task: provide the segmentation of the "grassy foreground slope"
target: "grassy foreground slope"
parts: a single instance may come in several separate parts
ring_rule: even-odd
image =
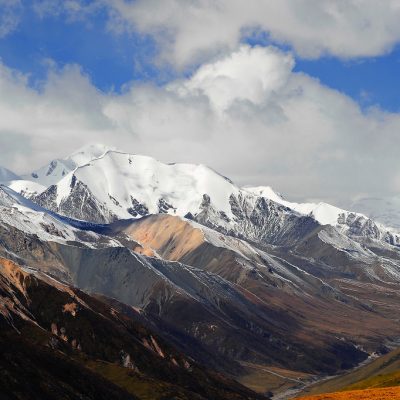
[[[348,391],[332,393],[323,394],[311,396],[303,397],[298,400],[306,400],[396,400],[400,399],[400,387],[390,387],[388,388],[383,388],[362,390]]]
[[[307,388],[303,394],[308,395],[326,393],[330,393],[342,391],[392,387],[400,385],[400,349],[396,349],[382,356],[367,364],[348,373],[316,384]],[[398,398],[400,399],[400,393]]]

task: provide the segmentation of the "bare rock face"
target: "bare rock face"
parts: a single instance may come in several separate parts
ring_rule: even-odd
[[[137,368],[132,360],[130,355],[123,350],[121,350],[120,353],[120,359],[121,365],[125,368],[126,368],[136,371],[134,372],[139,372],[139,369]]]
[[[377,254],[330,226],[322,227],[313,218],[301,215],[268,199],[240,193],[229,197],[229,210],[222,212],[215,207],[216,200],[204,193],[199,212],[192,215],[191,220],[162,213],[141,218],[100,225],[68,219],[55,214],[47,215],[44,209],[29,211],[33,225],[38,220],[38,235],[23,232],[25,214],[21,214],[21,225],[11,226],[14,221],[4,219],[0,231],[4,255],[9,254],[40,270],[91,293],[101,293],[141,310],[152,319],[156,319],[177,342],[182,334],[196,344],[184,350],[203,362],[231,373],[239,373],[238,361],[272,364],[301,370],[334,372],[344,365],[354,365],[367,355],[359,347],[373,349],[385,331],[395,336],[397,326],[385,309],[373,313],[365,297],[354,297],[350,286],[373,280],[378,286],[380,277],[391,273],[391,283],[396,284],[396,255],[391,255],[393,262],[381,264]],[[57,323],[59,342],[78,343],[85,350],[87,344],[65,325]],[[59,312],[78,321],[82,313],[80,304],[74,300],[60,304]],[[343,315],[361,316],[369,325],[355,343],[353,334],[358,330],[356,318],[343,320]],[[342,337],[338,337],[336,330],[338,322],[343,326]],[[147,338],[149,346],[160,355],[151,339]],[[315,351],[325,356],[314,359]],[[391,303],[395,309],[397,299],[393,297]],[[122,348],[136,361],[134,354]],[[325,311],[316,313],[315,308]]]
[[[128,208],[128,213],[134,217],[149,215],[149,211],[147,207],[139,202],[139,201],[131,196],[130,195],[131,198],[132,206]]]
[[[37,196],[34,204],[17,197],[14,193],[0,190],[0,255],[59,282],[51,284],[66,294],[54,300],[46,316],[37,316],[29,282],[38,278],[24,271],[12,279],[15,287],[33,302],[29,303],[16,296],[9,296],[0,310],[8,322],[13,311],[30,321],[33,315],[52,336],[44,343],[51,349],[78,351],[114,364],[126,373],[149,373],[144,359],[155,369],[159,365],[193,374],[199,364],[239,377],[244,374],[244,365],[259,365],[319,374],[333,374],[356,365],[381,346],[382,342],[400,335],[397,314],[400,303],[400,270],[399,235],[362,215],[337,209],[325,204],[306,212],[293,202],[290,208],[283,199],[272,200],[264,195],[236,187],[232,182],[203,166],[166,165],[149,158],[116,153],[103,156],[65,175],[62,180]],[[121,342],[118,338],[130,332],[132,314],[153,328]],[[97,297],[106,304],[92,310]],[[183,353],[184,357],[169,350],[168,343]],[[118,325],[107,332],[109,320]],[[74,292],[73,285],[86,292]],[[113,311],[106,309],[112,303]]]
[[[116,220],[118,217],[111,212],[94,197],[87,186],[83,183],[73,178],[71,182],[71,191],[68,197],[62,199],[58,205],[57,203],[58,189],[56,185],[50,186],[47,190],[32,199],[39,205],[54,212],[55,212],[69,217],[90,222],[103,223]]]
[[[229,201],[233,218],[229,219],[225,214],[215,209],[212,205],[210,196],[206,195],[200,207],[200,213],[191,217],[195,221],[227,234],[253,241],[269,244],[293,244],[316,229],[319,225],[313,218],[300,216],[294,213],[288,208],[273,202],[263,197],[255,198],[241,193],[237,196],[231,194]]]
[[[340,232],[359,241],[372,240],[395,245],[400,245],[400,234],[377,223],[362,214],[341,210],[328,204],[300,204],[288,202],[269,188],[240,188],[227,178],[204,166],[185,164],[164,164],[148,157],[131,155],[116,151],[109,151],[101,156],[65,175],[60,181],[32,199],[44,207],[69,217],[97,223],[109,223],[121,219],[140,218],[146,215],[164,213],[190,218],[227,234],[269,244],[289,245],[307,235],[318,225],[329,224],[339,229]],[[336,215],[327,221],[325,215]]]

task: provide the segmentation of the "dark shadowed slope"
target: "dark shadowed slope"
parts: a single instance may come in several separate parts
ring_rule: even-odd
[[[34,273],[6,259],[0,259],[0,346],[2,350],[0,381],[3,398],[30,399],[34,398],[49,399],[168,399],[261,399],[234,381],[207,370],[169,344],[141,322],[142,317],[133,310],[131,314],[121,313],[105,303],[78,290],[39,273]]]

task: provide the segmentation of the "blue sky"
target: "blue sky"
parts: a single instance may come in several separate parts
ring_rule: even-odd
[[[377,105],[383,109],[392,112],[396,112],[400,111],[400,47],[398,46],[387,55],[369,58],[362,58],[354,60],[343,60],[331,57],[327,57],[316,60],[297,59],[295,70],[304,72],[319,79],[323,83],[348,95],[354,99],[363,107],[365,107]]]
[[[168,71],[156,68],[152,62],[156,52],[154,42],[149,36],[132,33],[117,34],[107,31],[107,11],[103,8],[84,20],[68,19],[65,14],[40,16],[27,6],[19,15],[20,19],[18,27],[0,40],[0,56],[3,62],[8,66],[30,75],[32,85],[36,84],[46,78],[49,60],[54,61],[58,67],[73,63],[81,66],[83,70],[100,90],[107,91],[114,90],[119,91],[122,85],[133,80],[154,80],[162,82],[169,78]]]
[[[19,22],[16,28],[0,40],[0,58],[5,65],[29,75],[31,85],[35,86],[46,78],[50,59],[58,67],[73,63],[80,65],[84,73],[88,75],[95,86],[105,92],[113,91],[120,92],[123,85],[132,81],[152,82],[163,84],[183,74],[187,75],[188,71],[176,72],[164,63],[156,63],[157,45],[150,35],[137,33],[133,31],[116,33],[107,29],[108,10],[102,7],[86,19],[67,18],[65,14],[40,16],[27,6],[19,12]],[[323,84],[340,91],[351,97],[363,107],[378,106],[387,111],[396,112],[400,110],[400,98],[399,94],[400,84],[399,74],[400,68],[400,45],[387,54],[375,57],[344,59],[332,56],[326,56],[316,59],[308,59],[296,56],[295,71],[304,72],[320,80]],[[271,43],[264,35],[264,40],[245,40],[250,44],[267,45]],[[291,50],[288,45],[282,49]]]

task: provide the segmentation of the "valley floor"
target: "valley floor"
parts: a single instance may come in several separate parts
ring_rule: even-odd
[[[248,372],[237,380],[243,385],[258,393],[266,393],[270,391],[274,393],[285,393],[296,388],[299,390],[305,386],[306,384],[313,376],[305,373],[283,369],[272,366],[265,366],[251,363],[241,362]]]

